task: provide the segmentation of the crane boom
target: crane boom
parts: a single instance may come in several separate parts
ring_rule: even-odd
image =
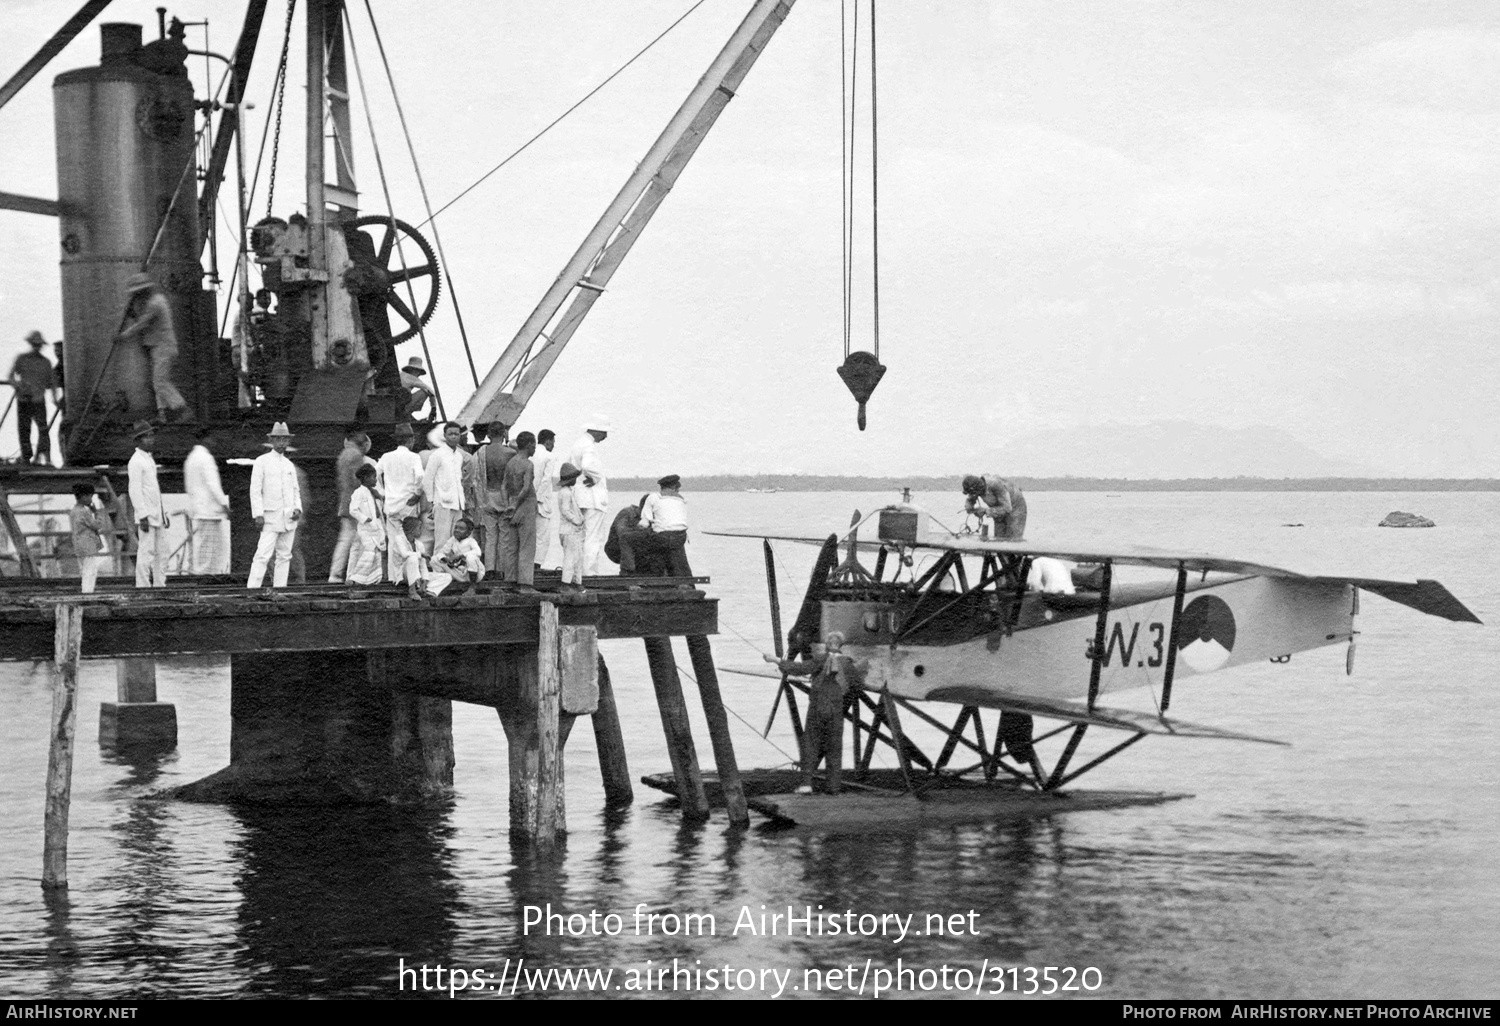
[[[658,207],[796,0],[758,0],[687,98],[458,415],[464,424],[515,421]]]

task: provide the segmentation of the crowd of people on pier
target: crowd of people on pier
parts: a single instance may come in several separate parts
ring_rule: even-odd
[[[622,572],[691,576],[686,554],[688,518],[679,475],[661,477],[658,490],[610,519],[611,504],[602,448],[611,428],[608,417],[592,417],[564,457],[552,430],[510,432],[510,425],[497,421],[474,433],[457,422],[443,423],[425,440],[405,421],[394,426],[394,448],[374,458],[370,436],[358,426],[348,429],[335,465],[338,529],[331,555],[328,581],[359,585],[401,583],[412,598],[433,597],[456,585],[471,591],[487,576],[533,592],[539,570],[558,570],[563,592],[582,592],[585,577],[599,575],[606,551]],[[285,422],[277,422],[266,434],[266,452],[254,459],[246,502],[259,535],[245,586],[250,589],[282,588],[307,581],[298,537],[308,520],[310,499],[306,473],[290,457],[295,436]],[[191,570],[199,575],[229,573],[231,497],[225,492],[214,452],[214,428],[203,427],[182,468],[192,527]],[[166,577],[168,516],[159,485],[155,456],[157,425],[142,420],[131,431],[136,449],[128,465],[130,503],[137,533],[136,586],[162,586]],[[76,552],[98,553],[85,535],[107,536],[92,485],[80,485],[73,532]]]

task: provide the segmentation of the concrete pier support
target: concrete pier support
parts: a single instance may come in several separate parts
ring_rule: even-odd
[[[341,805],[380,801],[422,802],[451,789],[453,762],[451,702],[447,698],[415,694],[395,657],[406,654],[401,649],[377,652],[338,650],[314,652],[234,654],[231,658],[231,766],[179,790],[188,799]],[[441,663],[435,651],[425,664]]]
[[[127,658],[116,660],[117,702],[101,704],[99,738],[100,746],[170,749],[177,745],[177,724],[174,704],[157,701],[156,660],[149,658]]]

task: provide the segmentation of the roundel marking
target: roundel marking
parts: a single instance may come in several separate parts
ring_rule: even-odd
[[[1222,667],[1229,659],[1236,639],[1236,623],[1232,610],[1224,600],[1214,595],[1203,595],[1193,599],[1183,610],[1178,630],[1178,645],[1182,659],[1195,671],[1206,672]]]

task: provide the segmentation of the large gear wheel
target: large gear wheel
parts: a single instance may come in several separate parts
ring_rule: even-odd
[[[368,266],[378,279],[383,274],[386,286],[384,296],[393,344],[412,338],[430,320],[438,305],[441,293],[441,277],[435,252],[426,239],[409,223],[390,217],[373,215],[360,217],[350,224],[351,229],[379,228],[375,234],[365,233],[373,245],[374,264]],[[351,255],[357,262],[364,263],[354,253],[351,247]],[[410,302],[415,298],[416,310]]]

